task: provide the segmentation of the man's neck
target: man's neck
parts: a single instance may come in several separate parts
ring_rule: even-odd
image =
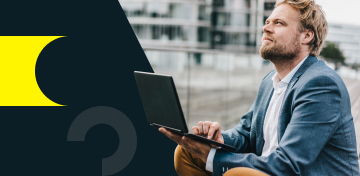
[[[283,62],[281,62],[273,63],[278,74],[280,79],[282,80],[298,65],[304,58],[310,54],[308,53],[300,53],[292,59],[290,60],[285,60],[285,58]]]

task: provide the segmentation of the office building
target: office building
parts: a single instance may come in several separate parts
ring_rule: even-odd
[[[337,44],[339,48],[343,53],[344,57],[346,58],[345,62],[349,64],[360,64],[360,26],[350,25],[343,24],[329,23],[329,31],[325,41],[328,41],[333,42]]]
[[[231,52],[256,54],[261,44],[262,28],[265,20],[270,14],[274,7],[275,0],[119,0],[120,3],[140,43],[144,47],[158,47],[171,48],[214,49],[225,50]]]
[[[210,31],[211,23],[210,19],[211,13],[211,1],[203,0],[119,0],[120,3],[138,39],[142,46],[144,46],[178,48],[210,48]]]

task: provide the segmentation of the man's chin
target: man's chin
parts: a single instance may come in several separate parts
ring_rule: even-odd
[[[259,52],[262,58],[266,60],[270,60],[267,58],[266,57],[266,56],[269,52],[270,54],[271,48],[265,45],[262,45],[260,48]]]
[[[267,46],[262,45],[264,46],[261,46],[260,50],[259,53],[260,51],[260,56],[265,60],[271,61],[275,60],[273,59],[276,58],[279,53],[276,51],[277,50],[271,47]]]
[[[260,48],[260,50],[262,50],[266,51],[264,50],[268,51],[269,50],[273,50],[271,49],[275,46],[271,45],[274,43],[263,43]]]

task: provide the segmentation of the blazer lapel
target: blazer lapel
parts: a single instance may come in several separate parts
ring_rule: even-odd
[[[273,86],[272,75],[270,79],[268,79],[265,88],[265,90],[261,90],[263,95],[263,99],[261,101],[258,112],[256,122],[256,135],[257,133],[256,142],[256,154],[259,156],[261,156],[263,147],[265,142],[264,139],[263,128],[265,116],[274,90]]]
[[[278,141],[279,143],[284,133],[287,126],[291,119],[291,115],[286,116],[282,116],[284,111],[283,112],[284,105],[286,109],[287,108],[291,108],[291,105],[285,105],[284,103],[287,98],[288,98],[289,94],[290,91],[297,82],[300,76],[313,64],[319,60],[314,56],[308,56],[308,57],[300,67],[294,75],[290,81],[285,92],[285,93],[280,110],[281,109],[279,116],[278,127]]]
[[[314,56],[308,56],[308,57],[300,67],[293,77],[291,81],[290,82],[294,80],[295,78],[299,78],[311,65],[318,61],[318,59]]]

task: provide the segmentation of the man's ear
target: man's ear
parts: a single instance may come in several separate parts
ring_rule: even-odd
[[[314,32],[312,30],[308,29],[307,28],[304,32],[305,36],[302,41],[302,44],[306,45],[312,41],[314,37]]]

